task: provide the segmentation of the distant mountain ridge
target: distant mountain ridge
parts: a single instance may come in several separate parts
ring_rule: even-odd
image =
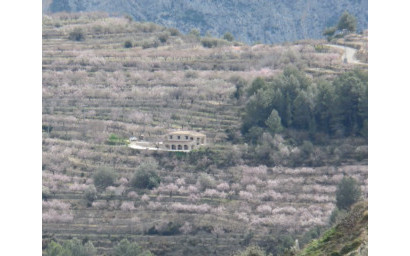
[[[359,31],[367,29],[368,25],[368,0],[328,0],[324,1],[316,0],[192,0],[188,1],[180,0],[97,0],[43,0],[43,13],[49,13],[65,11],[70,12],[80,12],[101,11],[119,15],[128,14],[138,21],[147,21],[157,23],[169,27],[174,27],[185,33],[194,28],[198,28],[203,36],[207,31],[213,36],[220,36],[229,31],[234,35],[236,40],[251,43],[259,41],[265,43],[277,43],[312,38],[321,38],[324,28],[335,24],[342,13],[347,11],[356,17]]]

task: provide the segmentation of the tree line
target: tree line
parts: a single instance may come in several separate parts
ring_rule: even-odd
[[[261,78],[256,78],[246,92],[248,98],[243,117],[241,131],[249,141],[256,141],[263,133],[267,131],[273,134],[289,129],[309,132],[310,134],[323,133],[333,137],[361,136],[367,138],[368,106],[368,78],[367,73],[357,70],[344,73],[335,78],[332,82],[320,80],[314,81],[301,71],[294,68],[286,68],[281,75],[271,80],[265,80]]]

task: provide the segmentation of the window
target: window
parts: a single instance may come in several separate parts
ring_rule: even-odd
[[[169,139],[172,139],[174,137],[171,135],[170,134]]]
[[[192,137],[190,137],[190,140],[193,141],[195,139]]]
[[[178,145],[178,150],[182,150],[182,145]]]
[[[191,147],[192,151],[195,147],[193,144]]]
[[[174,145],[172,145],[172,150],[176,150],[176,146]]]
[[[180,136],[178,136],[178,140],[180,140]]]
[[[188,136],[185,136],[185,139],[188,140]]]
[[[184,145],[184,150],[188,150],[188,145]]]

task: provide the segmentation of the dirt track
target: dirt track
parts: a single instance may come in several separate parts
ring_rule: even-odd
[[[330,44],[326,44],[326,46],[333,47],[333,48],[342,49],[344,52],[342,56],[343,61],[345,58],[347,61],[347,63],[354,64],[364,64],[364,63],[357,59],[355,56],[357,49],[351,47],[340,45]]]

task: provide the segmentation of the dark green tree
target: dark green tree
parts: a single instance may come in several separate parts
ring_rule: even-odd
[[[355,17],[347,12],[346,10],[341,16],[337,25],[337,29],[340,30],[346,29],[347,31],[352,32],[356,32],[357,22]]]
[[[334,132],[346,136],[355,135],[359,135],[360,131],[362,130],[365,119],[367,119],[367,76],[360,71],[353,71],[341,75],[336,79],[334,80],[333,84],[335,88],[335,95],[336,95],[333,112],[333,119],[332,123]]]
[[[158,164],[154,161],[148,161],[140,164],[137,168],[130,182],[131,186],[141,189],[152,189],[160,185],[160,178],[157,173],[158,168]]]
[[[236,89],[233,95],[233,97],[237,99],[238,101],[244,94],[244,88],[246,87],[247,83],[248,82],[244,79],[238,76],[234,76],[230,78],[230,82],[232,82],[235,86]]]
[[[278,113],[274,108],[271,113],[267,119],[266,119],[265,123],[268,128],[269,131],[273,134],[277,133],[282,131],[281,119]]]
[[[109,186],[111,186],[113,185],[117,175],[116,175],[115,171],[111,168],[105,167],[101,167],[94,173],[93,178],[95,187],[100,189],[104,189]]]
[[[266,88],[266,84],[264,79],[260,77],[257,77],[252,83],[250,87],[247,91],[247,95],[250,96],[256,94],[257,91],[261,89],[265,89]]]
[[[318,85],[318,91],[316,99],[316,102],[314,110],[314,114],[317,127],[318,130],[327,134],[331,134],[331,128],[332,116],[335,100],[335,96],[334,87],[330,83],[325,81],[321,81]]]
[[[325,29],[323,33],[324,36],[331,37],[334,35],[337,29],[336,27],[329,27]]]
[[[265,128],[266,126],[265,122],[271,113],[272,109],[272,91],[267,91],[259,90],[255,95],[251,96],[245,108],[245,114],[243,118],[242,133],[248,133],[251,127]]]
[[[344,177],[339,184],[337,188],[336,195],[336,204],[339,209],[349,210],[350,206],[357,202],[360,199],[361,193],[360,187],[356,180],[351,177]]]
[[[313,99],[310,99],[306,92],[301,92],[295,99],[293,103],[294,114],[293,115],[293,127],[297,128],[298,129],[307,130],[310,128],[312,119],[313,119],[313,108],[314,108],[313,104]]]

